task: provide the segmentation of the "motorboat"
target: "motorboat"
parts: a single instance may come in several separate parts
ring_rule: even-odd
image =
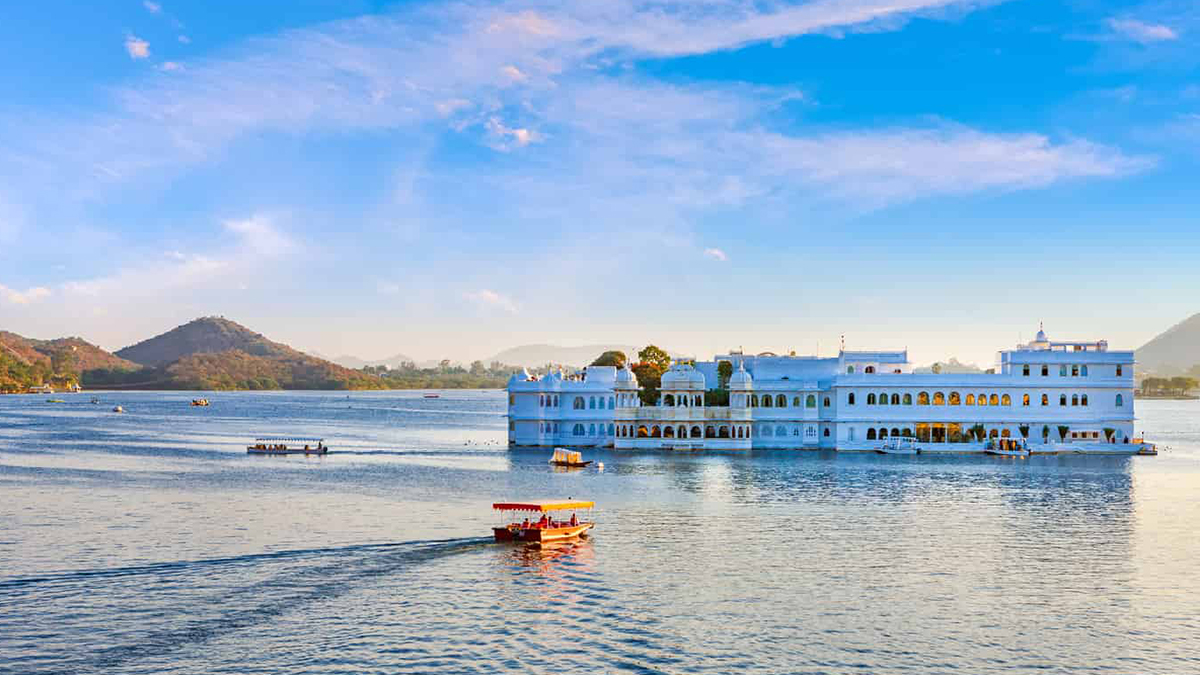
[[[1006,456],[1028,457],[1031,453],[1027,445],[1023,439],[990,439],[984,448],[984,452],[991,455]]]
[[[913,437],[899,436],[901,437],[892,437],[885,439],[881,445],[875,448],[876,452],[883,454],[908,455],[914,455],[919,453],[921,449],[917,444],[917,439]]]
[[[556,466],[580,468],[585,467],[591,464],[591,460],[586,461],[582,459],[582,454],[577,451],[573,451],[563,448],[555,448],[549,463]]]
[[[587,531],[594,527],[594,523],[586,517],[582,519],[577,518],[575,511],[588,510],[588,516],[595,503],[591,501],[561,500],[542,500],[526,502],[499,502],[492,505],[493,510],[500,511],[504,519],[504,524],[493,529],[496,542],[517,542],[538,544],[542,543],[568,540],[586,536]],[[526,513],[540,514],[541,518],[533,522],[527,515],[520,523],[515,520],[516,516]],[[573,512],[568,520],[555,520],[552,515],[568,510]]]
[[[329,449],[320,438],[297,438],[291,437],[283,438],[262,437],[264,438],[256,438],[252,445],[247,446],[247,454],[256,455],[288,455],[292,454],[317,455],[324,455],[328,453]]]
[[[423,398],[428,399],[436,399],[440,398],[440,394],[425,394],[424,393]]]
[[[124,411],[123,407],[119,405],[116,405],[112,410],[112,412],[117,413],[123,413]]]
[[[209,399],[205,398],[200,398],[198,399],[194,399],[191,401],[191,405],[197,407],[206,407],[210,405]]]

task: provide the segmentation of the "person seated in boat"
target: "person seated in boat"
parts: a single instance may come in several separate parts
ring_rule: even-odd
[[[520,525],[521,529],[530,529],[530,522],[528,517],[526,517]]]
[[[547,514],[543,514],[540,520],[538,521],[537,526],[540,530],[541,529],[547,528],[549,524],[549,520]]]
[[[578,521],[577,517],[575,513],[572,513],[569,523],[571,527],[577,526],[578,525]]]

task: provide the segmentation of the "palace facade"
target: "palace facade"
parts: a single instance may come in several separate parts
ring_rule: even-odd
[[[1034,341],[999,353],[996,368],[985,374],[915,374],[906,351],[841,351],[837,357],[729,353],[705,362],[676,362],[663,375],[656,404],[643,406],[640,385],[631,369],[592,366],[569,375],[557,371],[537,379],[523,372],[513,376],[508,383],[508,442],[515,446],[586,446],[625,449],[735,450],[764,449],[865,449],[893,436],[915,436],[924,443],[978,445],[979,434],[991,438],[1027,438],[1029,443],[1124,443],[1134,434],[1133,351],[1110,351],[1106,342],[1054,342],[1040,330]],[[727,383],[719,382],[722,361],[733,367]]]

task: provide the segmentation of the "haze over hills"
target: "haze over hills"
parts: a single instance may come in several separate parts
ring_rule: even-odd
[[[415,359],[404,354],[397,354],[383,359],[371,360],[367,360],[351,355],[345,355],[334,357],[328,357],[315,352],[314,355],[320,357],[347,368],[358,369],[369,366],[386,366],[389,368],[397,368],[406,363],[418,363]]]
[[[979,367],[973,364],[968,364],[960,362],[956,357],[952,357],[947,361],[943,362],[939,361],[934,363],[929,366],[917,367],[913,369],[913,373],[929,373],[938,372],[946,374],[973,374],[984,373],[985,369]]]
[[[500,362],[508,365],[530,367],[542,366],[550,363],[577,366],[587,366],[605,351],[615,350],[624,351],[628,357],[635,358],[638,348],[627,345],[590,345],[574,347],[566,347],[544,344],[532,344],[514,347],[498,353],[484,360],[484,363]]]
[[[1161,375],[1182,374],[1200,365],[1200,313],[1197,313],[1158,335],[1136,350],[1137,369],[1138,373],[1151,373]]]

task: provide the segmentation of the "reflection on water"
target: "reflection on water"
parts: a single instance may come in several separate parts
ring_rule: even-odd
[[[906,457],[779,452],[727,455],[589,452],[606,470],[555,471],[545,451],[505,450],[504,399],[499,393],[447,392],[432,401],[415,394],[221,394],[210,409],[190,409],[191,394],[104,394],[132,411],[123,417],[35,402],[28,397],[0,397],[0,485],[6,504],[0,531],[0,673],[685,672],[1062,672],[1195,673],[1200,645],[1200,582],[1193,573],[1200,546],[1193,530],[1200,514],[1200,407],[1191,402],[1139,402],[1143,425],[1172,448],[1159,457]],[[496,545],[489,536],[495,498],[593,497],[599,507],[591,538],[539,547]],[[337,451],[325,457],[247,458],[244,442],[265,432],[325,437]]]

